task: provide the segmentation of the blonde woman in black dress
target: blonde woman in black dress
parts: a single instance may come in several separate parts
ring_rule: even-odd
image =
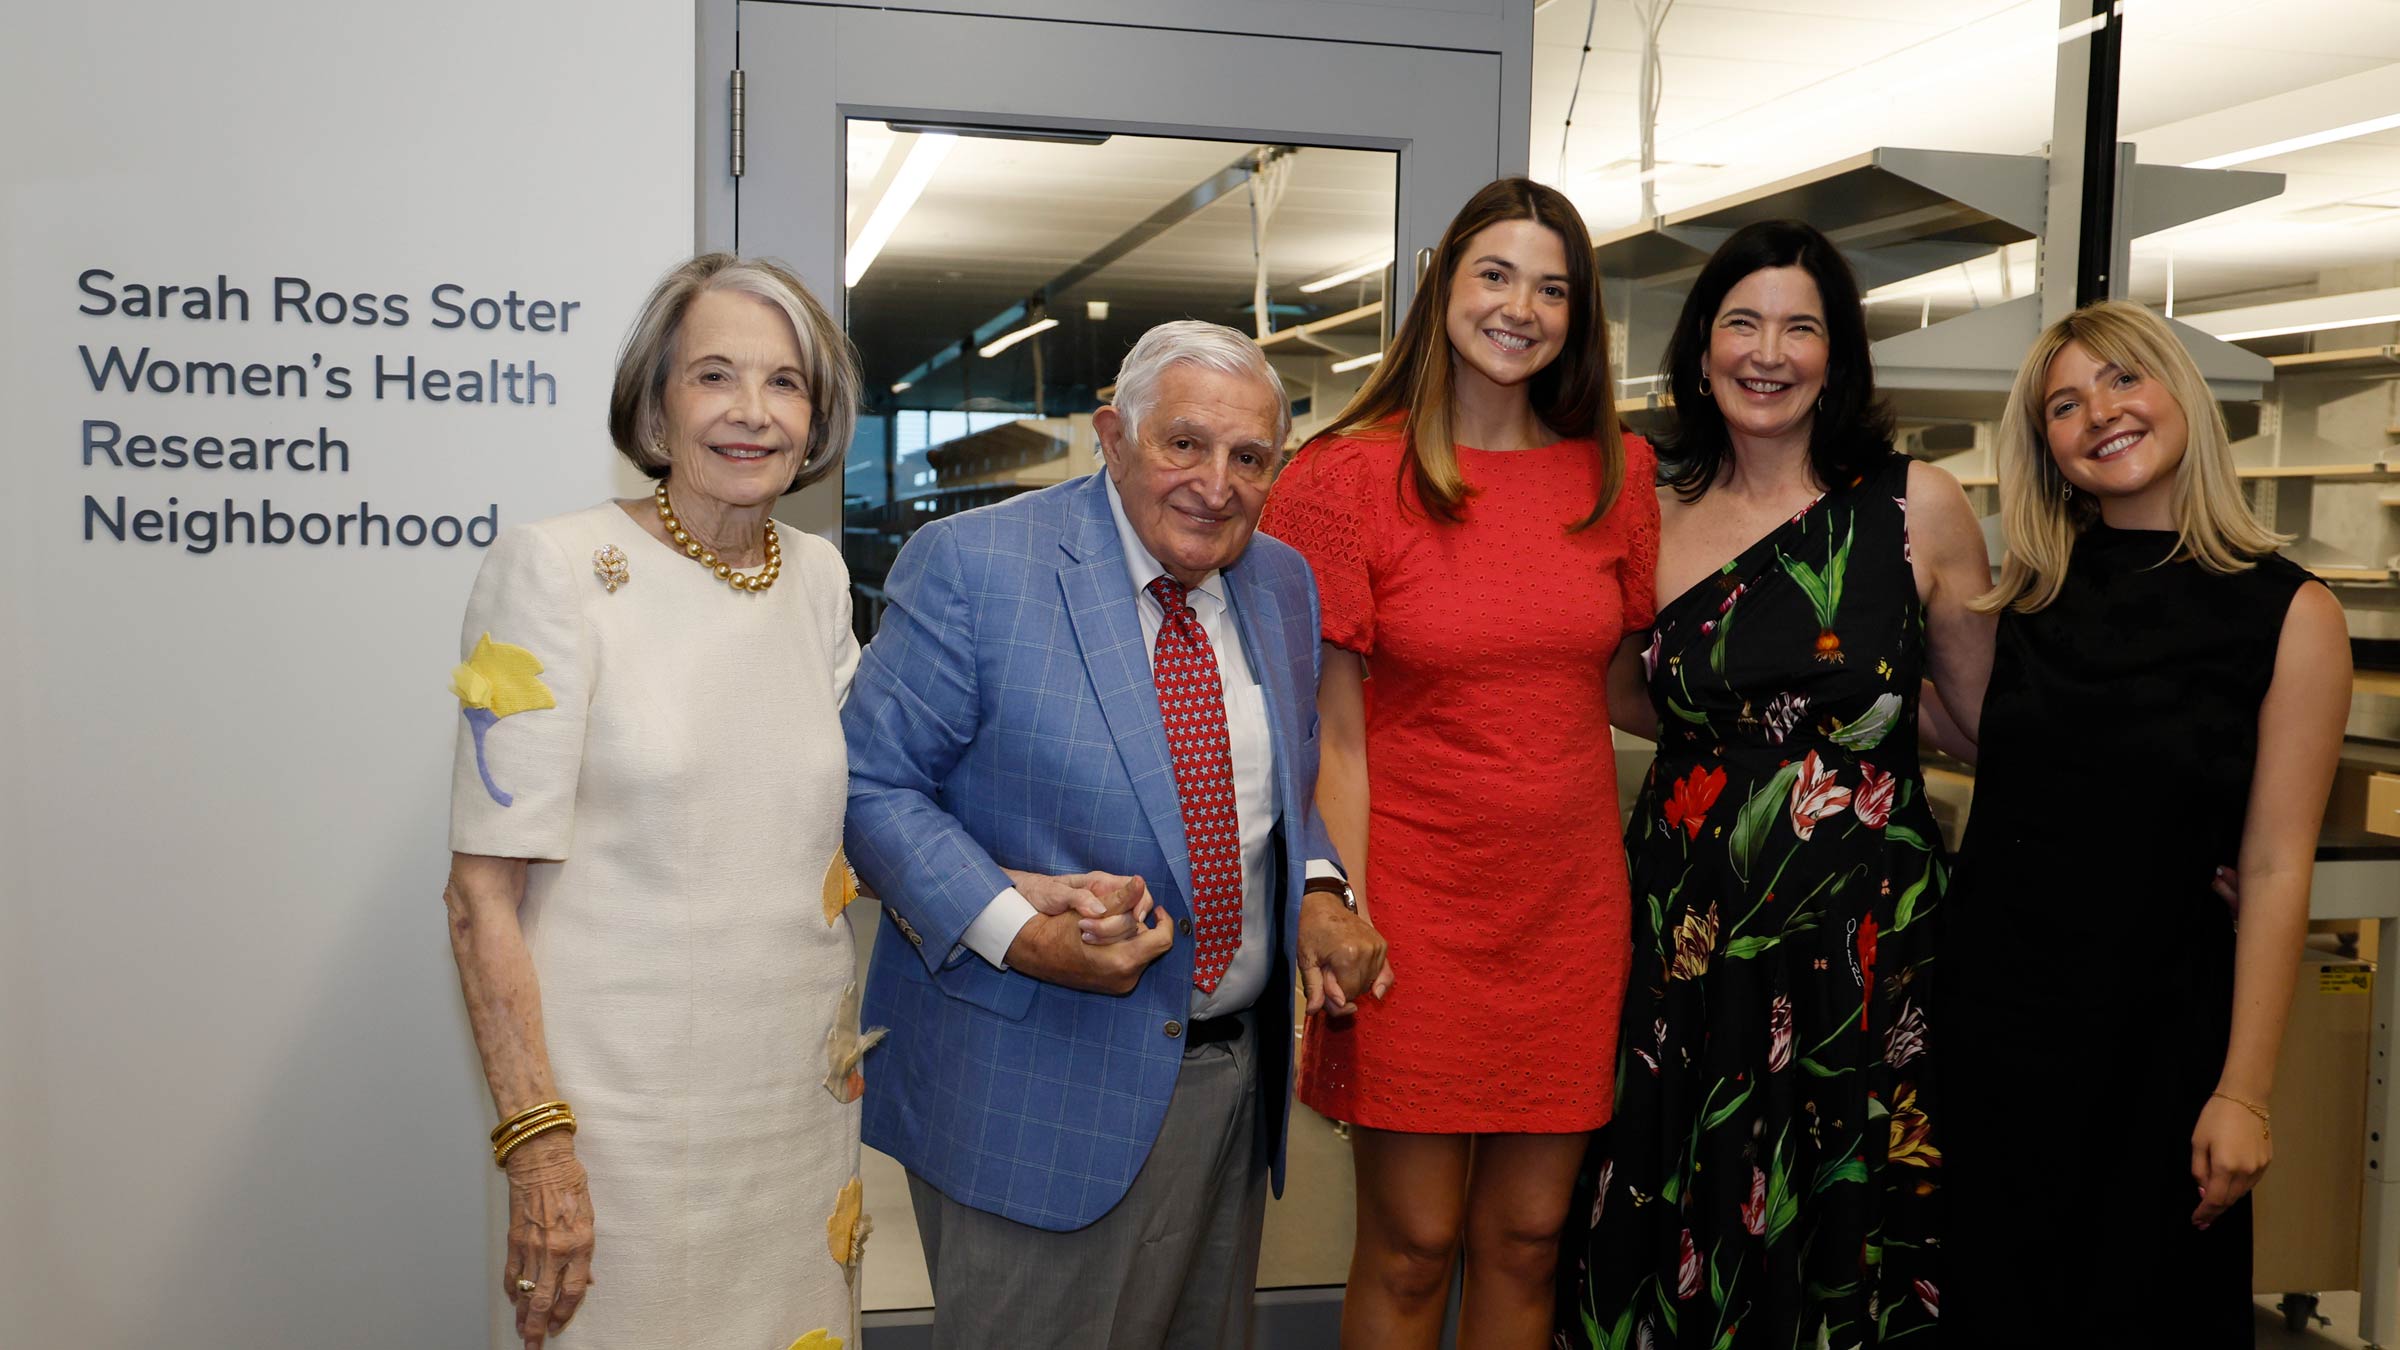
[[[2330,591],[2284,557],[2243,503],[2221,414],[2190,358],[2166,324],[2138,306],[2114,300],[2085,307],[2046,330],[2020,370],[2001,429],[2000,466],[2008,552],[1999,584],[1978,606],[2001,614],[1987,698],[1958,728],[1981,747],[1977,791],[1942,941],[1948,1283],[1941,1318],[1948,1347],[2038,1345],[2064,1330],[2082,1344],[2251,1345],[2249,1192],[2273,1156],[2267,1102],[2301,951],[2316,837],[2346,722],[2351,672],[2344,616]],[[2210,888],[2216,866],[2236,839],[2240,919]]]

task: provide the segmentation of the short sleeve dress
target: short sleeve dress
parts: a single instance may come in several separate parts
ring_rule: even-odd
[[[1347,1020],[1313,1020],[1305,1035],[1299,1094],[1318,1113],[1371,1128],[1422,1133],[1569,1133],[1593,1130],[1610,1118],[1616,1028],[1629,962],[1629,909],[1605,675],[1619,644],[1651,623],[1658,530],[1654,456],[1644,440],[1626,437],[1623,490],[1601,521],[1575,531],[1598,497],[1597,447],[1586,438],[1506,453],[1459,447],[1460,468],[1472,494],[1457,524],[1433,522],[1404,481],[1400,440],[1331,438],[1305,447],[1275,484],[1261,527],[1304,553],[1319,585],[1325,640],[1365,657],[1370,847],[1364,891],[1398,979],[1393,991]]]
[[[461,709],[452,792],[451,845],[454,852],[534,859],[520,916],[538,977],[547,1045],[558,1091],[580,1118],[574,1149],[588,1171],[596,1226],[593,1287],[567,1330],[549,1342],[560,1350],[780,1350],[814,1329],[853,1339],[852,1269],[833,1250],[849,1226],[828,1224],[845,1201],[856,1210],[857,1085],[828,1058],[855,1028],[853,942],[836,869],[848,769],[837,713],[857,660],[842,559],[824,540],[781,529],[785,574],[766,593],[740,593],[651,536],[614,502],[505,531],[489,551],[468,605],[454,687]],[[515,1350],[509,1302],[494,1294],[491,1344]],[[496,1196],[490,1269],[500,1270],[505,1192]],[[612,592],[603,574],[613,558],[624,576]]]

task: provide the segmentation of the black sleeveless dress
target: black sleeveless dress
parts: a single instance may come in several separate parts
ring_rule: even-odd
[[[1907,460],[1895,454],[1852,483],[1840,485],[1658,612],[1647,680],[1663,728],[1657,756],[1628,826],[1635,946],[1620,1033],[1615,1119],[1594,1139],[1561,1246],[1559,1327],[1564,1344],[1608,1350],[1774,1350],[1928,1343],[1942,1299],[1934,1234],[1941,1161],[1927,1002],[1947,867],[1917,764],[1916,708],[1924,661],[1924,623],[1907,549]]]
[[[1981,727],[1977,788],[1944,933],[1943,1034],[1949,1198],[1948,1345],[2003,1347],[2072,1342],[2196,1347],[2252,1345],[2250,1205],[2246,1197],[2203,1234],[2189,1223],[2199,1192],[2190,1172],[2190,1133],[2220,1073],[2231,1025],[2235,941],[2230,910],[2210,889],[2214,867],[2237,859],[2257,745],[2257,723],[2291,598],[2311,576],[2279,555],[2230,576],[2169,558],[2176,535],[2092,525],[2076,544],[2060,596],[2038,613],[2003,615]]]

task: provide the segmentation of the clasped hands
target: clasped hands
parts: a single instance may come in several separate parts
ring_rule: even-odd
[[[1177,928],[1171,916],[1150,896],[1143,878],[1095,872],[1053,876],[1004,868],[1012,883],[1038,913],[1019,930],[1006,955],[1009,967],[1046,982],[1097,993],[1124,995],[1135,987],[1143,970],[1172,947]],[[1380,933],[1330,895],[1319,892],[1304,896],[1297,954],[1309,1012],[1353,1013],[1357,990],[1381,998],[1395,982]]]

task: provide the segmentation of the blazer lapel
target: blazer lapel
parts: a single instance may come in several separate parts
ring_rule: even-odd
[[[1074,516],[1062,546],[1074,561],[1059,571],[1060,583],[1079,647],[1106,721],[1132,785],[1180,891],[1179,906],[1187,907],[1192,888],[1188,847],[1152,671],[1124,557],[1098,473],[1073,495]]]
[[[1270,586],[1251,583],[1250,574],[1237,563],[1222,573],[1232,605],[1236,627],[1266,700],[1279,820],[1296,820],[1297,790],[1290,757],[1301,729],[1293,714],[1291,690],[1284,688],[1291,675],[1284,639],[1285,620],[1280,602]]]

